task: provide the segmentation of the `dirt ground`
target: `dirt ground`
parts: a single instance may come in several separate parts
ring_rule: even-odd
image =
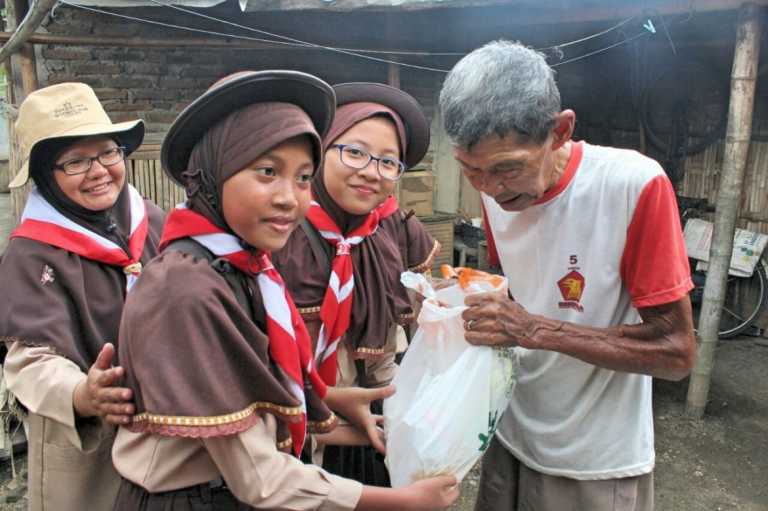
[[[683,415],[687,381],[677,383],[656,381],[654,387],[657,462],[656,469],[656,511],[768,511],[768,340],[745,337],[721,343],[718,349],[709,407],[704,421],[693,421]],[[18,511],[26,509],[23,482],[26,476],[26,458],[17,455],[17,478],[12,480],[9,461],[1,462],[0,511]],[[474,470],[463,482],[461,499],[451,511],[472,511],[479,478],[478,470]]]

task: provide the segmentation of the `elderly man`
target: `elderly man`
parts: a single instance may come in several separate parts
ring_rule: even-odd
[[[509,294],[487,294],[470,298],[464,315],[467,342],[495,346],[519,346],[519,383],[483,462],[480,492],[476,510],[595,511],[644,511],[653,509],[654,440],[651,403],[651,377],[679,380],[689,373],[696,353],[688,293],[692,285],[673,189],[660,165],[636,152],[571,141],[576,113],[562,109],[554,74],[541,54],[516,43],[497,41],[466,55],[450,72],[441,91],[440,106],[447,131],[454,144],[454,154],[471,185],[482,193],[488,228],[510,286]]]

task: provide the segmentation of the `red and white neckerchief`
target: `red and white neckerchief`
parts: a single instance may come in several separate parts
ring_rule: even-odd
[[[321,327],[315,351],[319,374],[328,385],[336,385],[337,365],[337,352],[338,344],[350,325],[354,285],[354,270],[351,255],[352,248],[362,242],[365,238],[374,234],[382,220],[399,210],[399,206],[395,198],[391,196],[371,212],[363,223],[344,236],[338,226],[316,201],[312,201],[306,217],[318,231],[320,235],[336,249],[336,254],[333,260],[329,282],[320,310]]]
[[[34,187],[30,193],[23,211],[20,225],[11,233],[10,238],[27,238],[61,248],[85,258],[109,265],[121,267],[126,276],[127,292],[133,286],[141,272],[142,268],[140,261],[143,252],[148,231],[148,218],[144,201],[139,193],[127,183],[130,205],[130,229],[129,240],[130,256],[116,243],[78,224],[57,211]]]
[[[328,389],[317,371],[311,349],[311,339],[302,318],[285,287],[284,281],[273,265],[267,252],[250,253],[241,246],[239,238],[222,230],[202,215],[188,209],[183,204],[176,207],[167,217],[160,245],[161,250],[174,240],[182,238],[191,238],[219,257],[224,259],[245,273],[256,277],[266,313],[270,355],[281,371],[283,380],[304,411],[299,422],[289,423],[294,451],[298,457],[304,444],[307,423],[304,387],[305,377],[319,397],[324,398]]]

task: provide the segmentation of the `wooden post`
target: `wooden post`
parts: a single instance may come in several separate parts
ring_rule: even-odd
[[[19,95],[13,98],[15,103],[20,104],[29,92],[36,90],[38,86],[36,67],[36,62],[33,45],[25,42],[20,48],[18,54],[18,58],[12,58],[14,90],[19,92]],[[16,30],[23,20],[27,12],[28,8],[27,0],[8,0],[6,5],[8,24],[8,30],[12,31]]]
[[[391,63],[388,66],[388,84],[396,88],[400,88],[400,66],[395,64]]]
[[[385,24],[386,44],[396,46],[392,44],[397,40],[397,32],[396,28],[397,24],[397,20],[392,12],[385,15]],[[391,87],[401,88],[400,73],[400,66],[393,63],[388,63],[388,71],[387,82]]]
[[[697,359],[689,384],[686,407],[686,414],[700,419],[705,411],[714,363],[714,358],[732,251],[737,212],[740,202],[751,133],[756,80],[760,45],[760,10],[755,4],[747,3],[740,7],[731,79],[731,90],[723,167],[717,199],[713,237],[710,252],[709,266],[699,322],[699,332],[700,342]]]
[[[32,44],[26,43],[20,48],[19,52],[11,56],[10,61],[9,90],[10,94],[9,101],[18,106],[26,97],[30,93],[38,88],[35,53]],[[26,15],[28,8],[27,0],[8,0],[6,3],[8,30],[12,31],[17,29]],[[13,122],[9,120],[9,175],[12,179],[22,166],[21,151],[13,127]],[[11,210],[14,226],[19,220],[31,186],[29,183],[21,188],[11,190]]]

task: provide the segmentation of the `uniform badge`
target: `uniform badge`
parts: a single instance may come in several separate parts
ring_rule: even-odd
[[[53,283],[55,279],[55,272],[48,264],[44,265],[40,281],[43,286]]]
[[[584,309],[581,302],[585,287],[585,277],[578,271],[579,267],[574,265],[578,264],[578,259],[575,255],[570,257],[570,261],[573,266],[569,267],[569,272],[556,283],[564,300],[558,303],[559,308],[564,309],[572,309],[582,313]]]

